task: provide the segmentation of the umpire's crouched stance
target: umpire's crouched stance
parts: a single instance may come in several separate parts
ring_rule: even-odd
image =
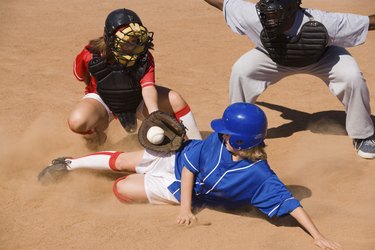
[[[257,47],[242,55],[233,66],[230,81],[230,96],[231,102],[247,102],[254,103],[258,97],[269,86],[290,75],[301,73],[313,75],[324,81],[333,95],[337,97],[344,106],[347,115],[346,120],[346,129],[359,155],[364,158],[375,158],[374,126],[371,117],[369,92],[364,77],[355,60],[345,48],[359,45],[365,42],[368,31],[375,29],[375,15],[366,16],[343,13],[331,13],[314,9],[300,8],[301,0],[261,0],[256,3],[240,0],[204,0],[223,12],[226,22],[233,32],[246,35]]]

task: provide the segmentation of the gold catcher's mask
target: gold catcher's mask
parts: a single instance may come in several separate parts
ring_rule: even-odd
[[[147,52],[151,44],[153,36],[153,32],[148,32],[147,28],[137,23],[129,23],[128,25],[117,30],[114,37],[114,41],[113,45],[111,49],[117,62],[118,62],[126,67],[132,67],[141,55]]]

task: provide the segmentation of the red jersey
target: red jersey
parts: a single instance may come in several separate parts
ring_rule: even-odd
[[[73,68],[73,72],[76,78],[80,81],[84,81],[85,77],[89,76],[88,65],[89,61],[92,59],[93,55],[88,49],[87,45],[77,56],[74,62]],[[151,85],[155,85],[155,70],[154,59],[151,53],[149,51],[148,53],[147,70],[141,79],[140,84],[142,88]],[[90,82],[85,89],[85,94],[90,93],[97,93],[96,88],[97,85],[95,80],[92,76]]]

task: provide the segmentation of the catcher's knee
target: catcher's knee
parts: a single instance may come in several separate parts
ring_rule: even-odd
[[[172,90],[171,90],[168,95],[169,101],[171,105],[174,112],[176,112],[184,108],[187,104],[180,94],[179,93]]]
[[[93,118],[91,118],[86,116],[87,115],[82,115],[78,113],[72,113],[70,117],[68,119],[68,125],[71,131],[83,135],[88,135],[94,133],[94,131],[103,131],[108,127],[109,123],[108,119],[106,118],[107,119],[89,120]]]
[[[124,184],[125,180],[128,176],[124,176],[122,177],[117,179],[113,185],[113,190],[114,194],[118,199],[120,201],[126,203],[130,203],[134,202],[126,195],[126,188],[122,188],[124,187],[123,182]]]
[[[76,133],[81,134],[90,134],[94,131],[86,129],[87,125],[87,122],[85,118],[75,112],[73,112],[68,119],[68,125],[71,130]]]

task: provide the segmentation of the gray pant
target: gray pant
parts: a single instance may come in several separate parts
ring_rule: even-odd
[[[313,75],[323,80],[329,88],[330,92],[338,98],[345,107],[346,115],[346,129],[350,138],[364,139],[374,134],[374,126],[371,119],[370,101],[369,92],[363,75],[353,57],[343,48],[334,46],[329,48],[322,59],[317,63],[301,68],[285,67],[275,64],[264,52],[254,48],[239,58],[233,66],[230,81],[230,102],[245,102],[254,103],[260,94],[264,92],[268,86],[277,82],[283,78],[290,75],[301,73]]]

